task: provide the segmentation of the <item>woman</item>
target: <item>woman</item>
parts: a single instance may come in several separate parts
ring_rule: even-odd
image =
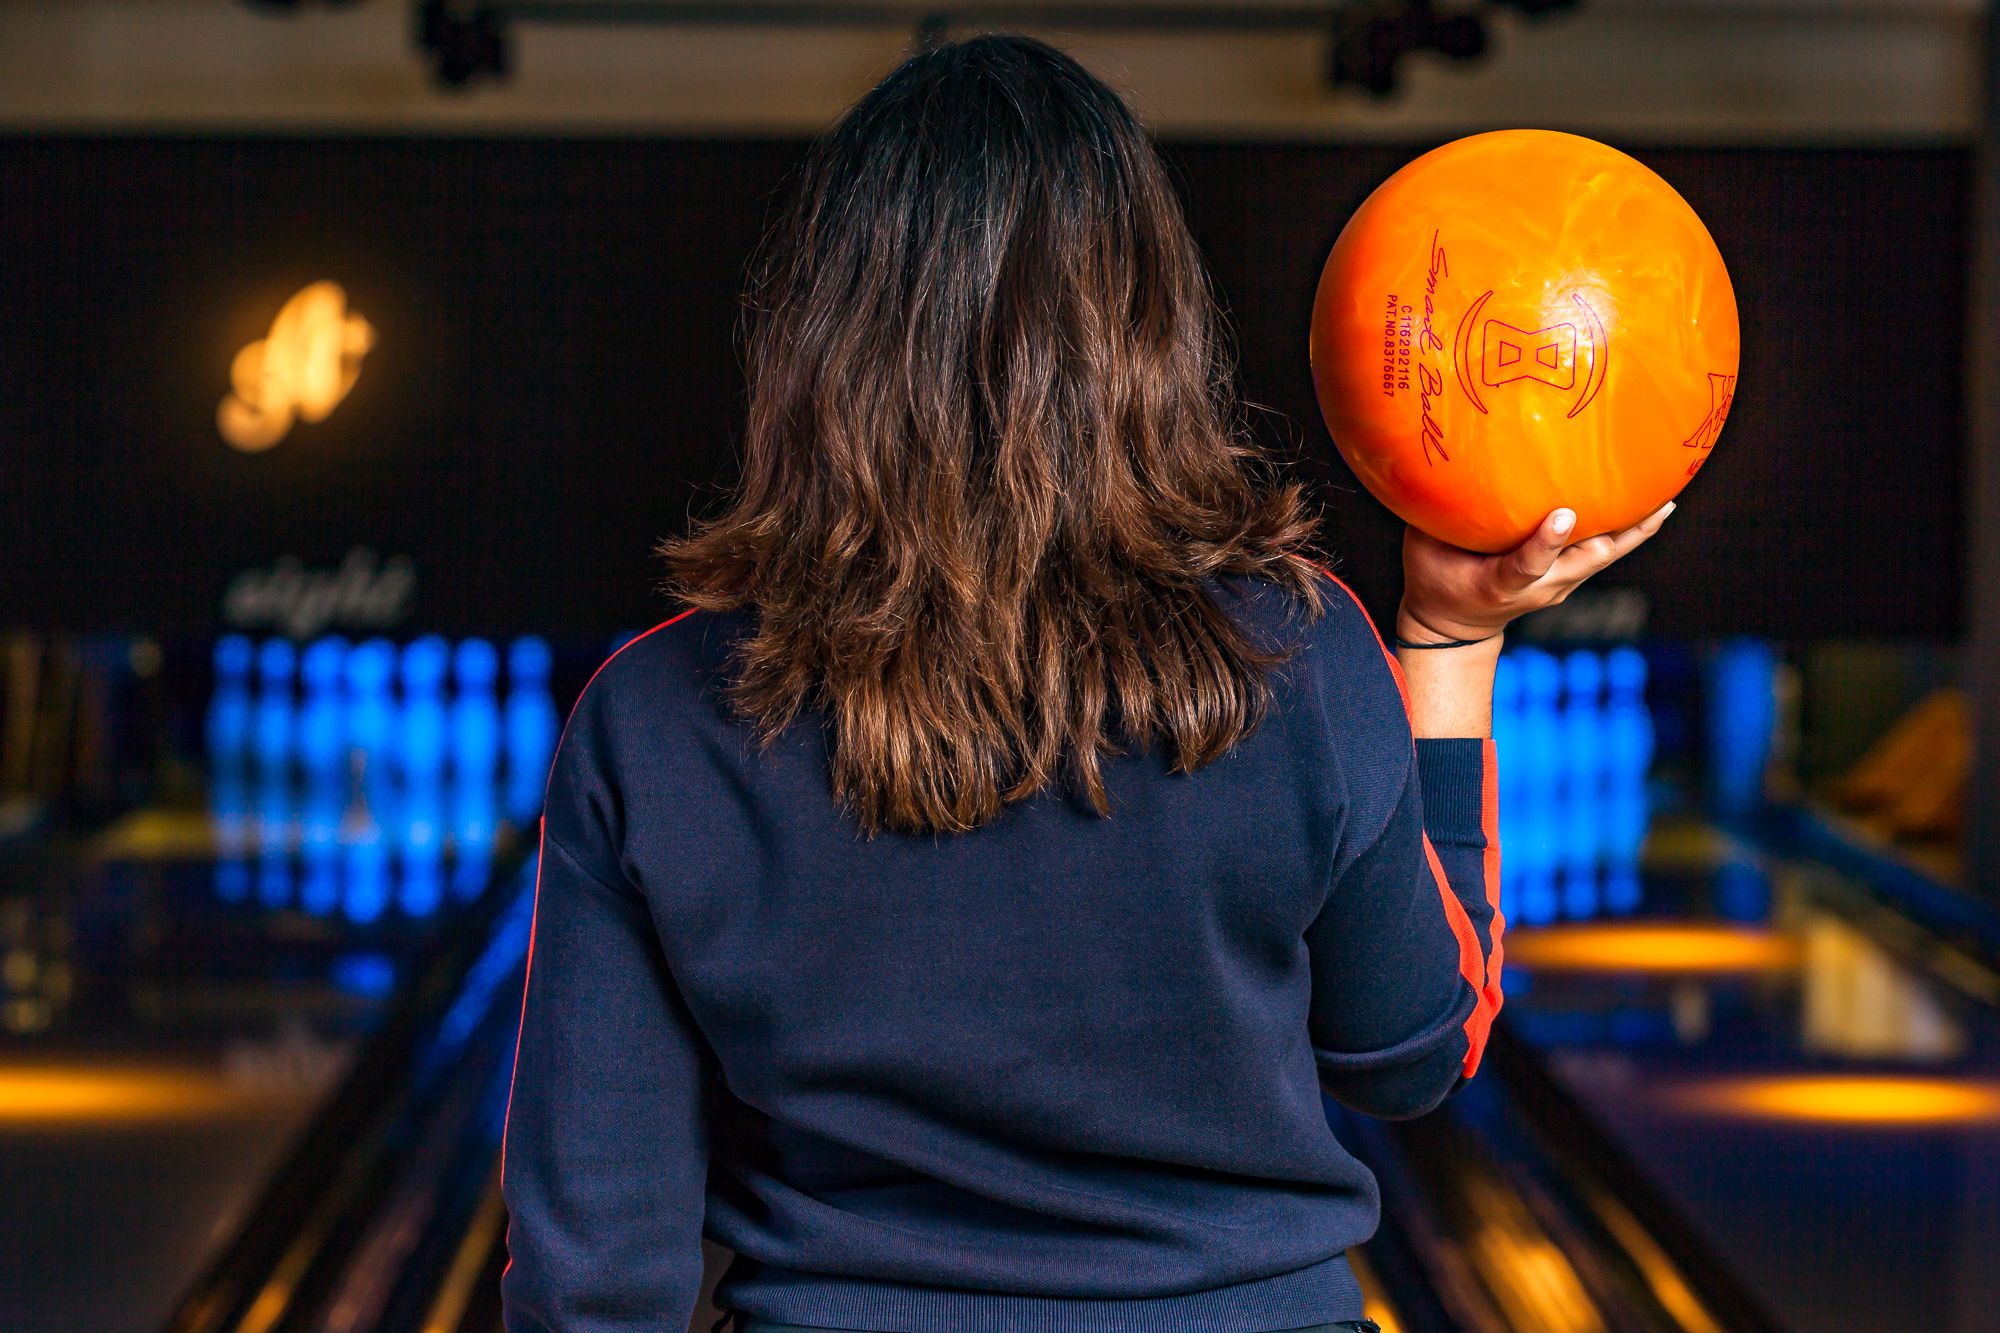
[[[681,1329],[697,1302],[702,1232],[737,1254],[715,1297],[746,1329],[1206,1331],[1368,1327],[1344,1252],[1376,1227],[1376,1185],[1329,1131],[1321,1094],[1376,1116],[1422,1115],[1473,1073],[1501,994],[1490,687],[1502,631],[1647,538],[1663,518],[1563,549],[1573,517],[1560,509],[1520,551],[1489,559],[1408,535],[1396,667],[1352,596],[1311,555],[1312,524],[1298,487],[1274,483],[1242,435],[1200,258],[1154,150],[1117,96],[1056,50],[1018,37],[983,37],[910,58],[816,145],[755,280],[744,473],[728,511],[665,549],[684,611],[603,666],[571,715],[549,785],[530,964],[503,1157],[512,1262],[503,1283],[509,1329]]]

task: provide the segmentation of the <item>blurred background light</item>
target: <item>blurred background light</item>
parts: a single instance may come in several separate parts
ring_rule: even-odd
[[[1892,1127],[2000,1124],[2000,1083],[1961,1081],[1931,1077],[1829,1074],[1736,1078],[1698,1084],[1682,1090],[1674,1100],[1681,1106],[1700,1111],[1786,1121]]]
[[[362,358],[375,346],[375,329],[359,313],[348,310],[345,289],[330,281],[318,281],[300,290],[282,306],[267,335],[241,348],[230,366],[231,393],[222,400],[217,412],[217,426],[225,442],[244,452],[260,452],[283,440],[296,420],[322,422],[355,385]]]
[[[1790,935],[1719,925],[1626,922],[1622,923],[1558,925],[1514,932],[1507,941],[1507,963],[1531,970],[1627,973],[1715,973],[1795,970],[1804,958],[1801,943]]]

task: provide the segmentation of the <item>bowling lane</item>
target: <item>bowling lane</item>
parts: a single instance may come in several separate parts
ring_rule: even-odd
[[[1992,952],[1931,920],[1881,872],[1798,857],[1757,818],[1717,827],[1671,786],[1647,780],[1653,715],[1619,711],[1616,672],[1642,672],[1645,658],[1533,652],[1514,658],[1500,698],[1504,780],[1514,801],[1507,891],[1516,922],[1507,939],[1507,1026],[1742,1278],[1784,1327],[1801,1332],[1886,1328],[1965,1333],[1995,1328],[2000,1286],[1991,1258],[2000,1230],[2000,994]],[[1739,655],[1709,673],[1708,756],[1726,761],[1706,776],[1708,805],[1747,744],[1752,768],[1765,760],[1750,739],[1769,723],[1725,698],[1756,665]]]
[[[11,1329],[155,1329],[233,1234],[300,1136],[396,1012],[411,981],[463,923],[478,919],[524,849],[558,722],[548,692],[549,648],[536,639],[498,647],[427,637],[405,644],[224,640],[215,648],[213,687],[183,729],[204,738],[196,784],[163,784],[139,807],[87,822],[52,818],[41,831],[0,844],[0,1173],[0,1323]]]
[[[1992,1005],[2000,980],[1975,958],[1936,952],[1871,898],[1865,884],[1817,867],[1763,857],[1701,825],[1662,825],[1639,905],[1625,920],[1553,924],[1516,933],[1509,955],[1511,1028],[1543,1054],[1557,1079],[1605,1125],[1747,1279],[1789,1328],[1913,1328],[1965,1333],[1992,1328],[2000,1290],[1990,1263],[2000,1212],[2000,1013]]]
[[[1511,935],[1506,1019],[1485,1073],[1440,1114],[1407,1125],[1342,1127],[1382,1175],[1385,1230],[1358,1256],[1384,1326],[1414,1333],[1546,1333],[1548,1329],[1989,1328],[1981,1264],[1989,1211],[1999,985],[1985,961],[1939,945],[1862,874],[1841,874],[1723,834],[1661,780],[1655,749],[1690,748],[1652,649],[1515,650],[1503,675],[1497,729],[1502,733]],[[494,1327],[493,1280],[505,1258],[493,1161],[525,934],[526,883],[515,876],[480,899],[410,1049],[377,1104],[357,1121],[382,1131],[330,1139],[307,1094],[264,1160],[264,1173],[310,1120],[303,1146],[331,1164],[298,1192],[338,1221],[339,1244],[319,1245],[295,1268],[299,1228],[280,1198],[294,1159],[256,1195],[224,1272],[212,1268],[196,1294],[242,1311],[282,1290],[286,1310],[361,1308],[401,1327]],[[365,758],[331,840],[267,811],[262,710],[282,705],[295,674],[281,650],[224,646],[247,664],[242,698],[223,698],[208,719],[218,750],[233,735],[248,756],[218,768],[196,844],[212,907],[287,919],[292,933],[258,943],[274,957],[299,946],[302,927],[317,919],[355,939],[421,933],[453,910],[454,878],[404,795],[449,786],[395,779],[372,797]],[[397,667],[348,649],[339,697],[393,717],[352,723],[362,736],[423,734],[477,693],[454,676],[442,706],[411,684],[436,678],[438,647],[398,649]],[[1748,736],[1759,707],[1709,707],[1722,768],[1764,761]],[[1760,697],[1742,683],[1770,664],[1752,647],[1717,655],[1708,693]],[[100,847],[170,850],[171,819],[140,815],[100,839]],[[349,1063],[373,1059],[384,1042],[381,1010],[353,1021]],[[312,857],[341,865],[332,889],[307,893]],[[442,974],[437,962],[397,962],[398,975]],[[263,833],[289,827],[274,861]]]

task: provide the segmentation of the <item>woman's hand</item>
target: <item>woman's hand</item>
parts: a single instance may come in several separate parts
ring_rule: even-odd
[[[1406,529],[1403,556],[1405,589],[1397,617],[1396,636],[1415,643],[1487,639],[1520,616],[1564,601],[1575,588],[1649,539],[1676,507],[1671,501],[1634,526],[1617,533],[1591,537],[1564,549],[1576,515],[1566,508],[1553,511],[1529,539],[1512,552],[1490,556],[1459,549],[1412,528]]]
[[[1675,506],[1670,502],[1638,524],[1619,533],[1592,537],[1564,549],[1576,515],[1565,508],[1551,513],[1534,535],[1515,551],[1491,557],[1452,547],[1413,528],[1406,530],[1404,549],[1405,589],[1396,624],[1396,638],[1414,645],[1468,642],[1463,646],[1432,648],[1398,646],[1412,728],[1417,738],[1489,736],[1493,680],[1505,626],[1523,614],[1562,602],[1577,586],[1653,536]]]

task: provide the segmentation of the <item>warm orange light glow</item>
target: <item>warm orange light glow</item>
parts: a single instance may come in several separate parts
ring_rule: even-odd
[[[1593,1189],[1589,1193],[1594,1210],[1622,1245],[1661,1304],[1677,1321],[1684,1333],[1723,1333],[1722,1327],[1709,1313],[1671,1258],[1624,1204],[1607,1192]]]
[[[1349,1265],[1363,1294],[1365,1317],[1376,1322],[1382,1333],[1406,1333],[1388,1299],[1382,1285],[1364,1251],[1358,1248],[1348,1251]]]
[[[1530,1213],[1520,1196],[1487,1173],[1471,1173],[1462,1183],[1465,1201],[1476,1223],[1466,1241],[1468,1249],[1481,1256],[1477,1266],[1488,1291],[1507,1318],[1507,1326],[1551,1333],[1604,1333],[1606,1327],[1584,1283],[1567,1256]]]
[[[1531,970],[1689,974],[1794,970],[1801,964],[1802,948],[1795,938],[1766,931],[1716,925],[1650,923],[1608,923],[1552,927],[1509,932],[1506,961]]]
[[[1676,1099],[1690,1109],[1724,1114],[1830,1124],[1897,1126],[2000,1124],[2000,1083],[1899,1076],[1823,1075],[1731,1079],[1686,1088]]]
[[[248,344],[234,358],[231,369],[232,393],[223,399],[217,411],[218,428],[224,440],[239,450],[254,452],[270,448],[286,436],[295,420],[322,421],[347,394],[358,376],[361,358],[375,345],[375,330],[362,316],[347,309],[345,291],[335,283],[323,281],[308,285],[285,302],[266,337]]]
[[[166,1118],[210,1113],[244,1096],[213,1075],[162,1069],[102,1069],[51,1066],[0,1069],[0,1126],[35,1123],[107,1122]]]

